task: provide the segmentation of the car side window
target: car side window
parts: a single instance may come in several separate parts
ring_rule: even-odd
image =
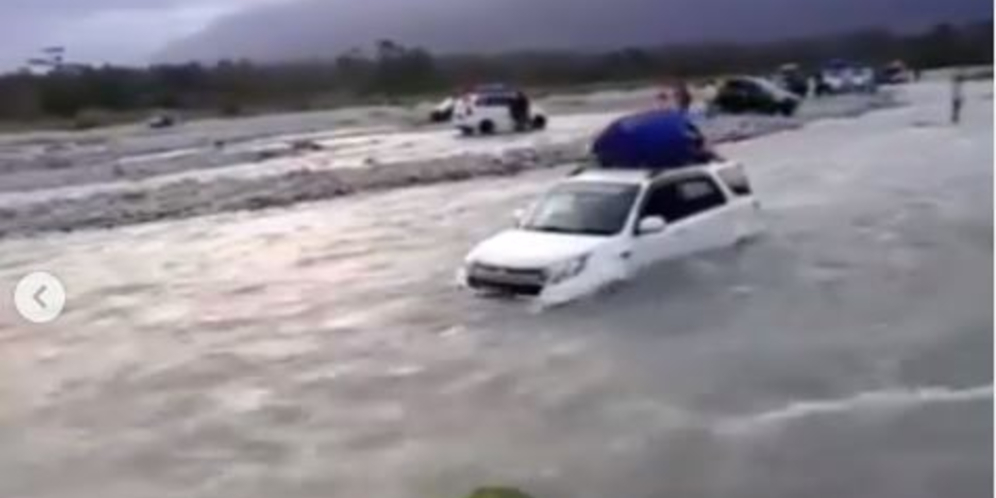
[[[506,107],[510,105],[512,101],[512,97],[501,95],[479,96],[477,104],[482,107]]]
[[[696,176],[671,181],[667,181],[656,187],[650,192],[641,210],[641,217],[654,216],[661,216],[669,223],[673,223],[722,205],[726,203],[725,196],[713,180],[704,176]]]

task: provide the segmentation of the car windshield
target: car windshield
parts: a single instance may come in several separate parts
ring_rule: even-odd
[[[513,100],[514,96],[510,94],[483,94],[476,97],[476,105],[482,107],[507,107]]]
[[[636,197],[638,190],[637,186],[611,183],[577,182],[555,188],[542,199],[532,210],[522,225],[524,229],[538,231],[609,236],[618,233],[623,229]]]

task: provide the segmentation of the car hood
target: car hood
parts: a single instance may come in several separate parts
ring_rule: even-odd
[[[503,232],[479,244],[468,256],[467,261],[503,267],[529,269],[542,268],[589,253],[608,243],[611,237],[573,234],[553,233],[515,229]]]
[[[783,88],[773,84],[766,85],[766,87],[771,94],[776,100],[785,101],[790,101],[797,102],[801,99],[799,96]]]

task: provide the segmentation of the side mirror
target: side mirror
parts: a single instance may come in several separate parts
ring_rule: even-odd
[[[640,219],[637,229],[638,235],[645,235],[659,233],[665,229],[666,225],[664,218],[657,216],[651,216]]]

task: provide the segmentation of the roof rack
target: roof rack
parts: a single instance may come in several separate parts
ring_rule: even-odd
[[[648,178],[653,178],[668,172],[679,171],[688,168],[692,168],[708,164],[713,161],[690,163],[679,166],[655,167],[650,166],[637,168],[620,168],[593,166],[580,165],[568,173],[568,176],[576,176],[587,171],[601,170],[606,171],[643,171]]]
[[[675,166],[657,167],[650,166],[637,168],[623,168],[605,167],[598,164],[594,157],[589,157],[581,162],[566,175],[569,177],[577,176],[587,171],[598,170],[607,170],[605,171],[619,170],[644,171],[647,179],[652,179],[669,172],[682,170],[686,168],[690,168],[707,165],[714,162],[725,161],[724,157],[714,153],[710,158],[701,162],[694,162]]]

